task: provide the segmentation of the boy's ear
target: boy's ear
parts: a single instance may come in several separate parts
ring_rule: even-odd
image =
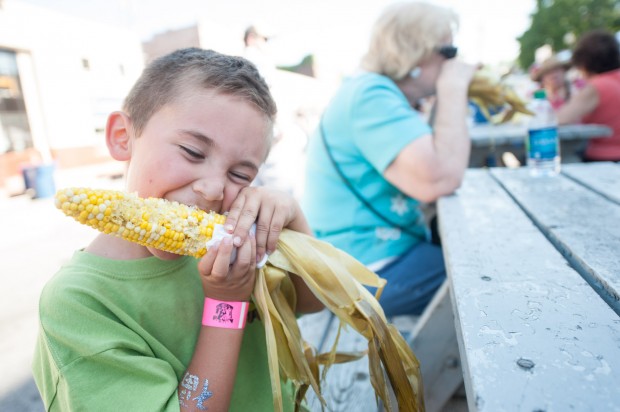
[[[112,112],[108,117],[106,127],[106,143],[110,154],[115,160],[122,161],[128,161],[131,157],[131,137],[132,133],[131,120],[127,114],[120,111]]]

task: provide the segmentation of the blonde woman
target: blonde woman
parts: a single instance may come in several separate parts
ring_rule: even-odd
[[[456,59],[457,49],[453,44],[453,35],[459,20],[452,10],[421,2],[395,3],[385,9],[375,24],[367,52],[362,60],[360,71],[344,81],[325,111],[318,129],[309,144],[303,206],[313,230],[318,237],[346,251],[388,280],[381,302],[388,316],[403,314],[420,314],[445,278],[445,268],[440,247],[432,243],[420,207],[421,202],[431,202],[459,187],[468,164],[470,145],[466,123],[467,108],[467,88],[477,67]],[[422,115],[414,109],[419,100],[436,96],[436,110],[433,125],[428,124]]]

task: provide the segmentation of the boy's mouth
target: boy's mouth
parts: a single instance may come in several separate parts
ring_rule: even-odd
[[[199,199],[188,200],[177,197],[165,197],[166,200],[173,201],[183,204],[190,207],[194,207],[202,210],[206,212],[215,211],[213,212],[219,213],[219,204],[217,206],[210,202],[209,203],[202,201]]]
[[[220,213],[219,206],[219,204],[216,208],[215,205],[211,204],[207,204],[200,202],[187,202],[189,203],[184,203],[188,206],[194,207],[202,210],[206,212],[210,212],[212,211],[216,213]]]

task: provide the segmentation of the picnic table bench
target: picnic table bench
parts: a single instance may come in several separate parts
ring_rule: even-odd
[[[499,168],[468,170],[462,186],[455,194],[441,198],[438,203],[439,224],[449,281],[450,297],[469,411],[620,411],[620,165],[613,163],[563,164],[561,175],[550,178],[532,178],[526,168],[513,169]]]

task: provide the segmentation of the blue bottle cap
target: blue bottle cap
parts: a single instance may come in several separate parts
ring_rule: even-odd
[[[537,99],[546,99],[546,93],[544,89],[539,89],[534,92],[534,98]]]

